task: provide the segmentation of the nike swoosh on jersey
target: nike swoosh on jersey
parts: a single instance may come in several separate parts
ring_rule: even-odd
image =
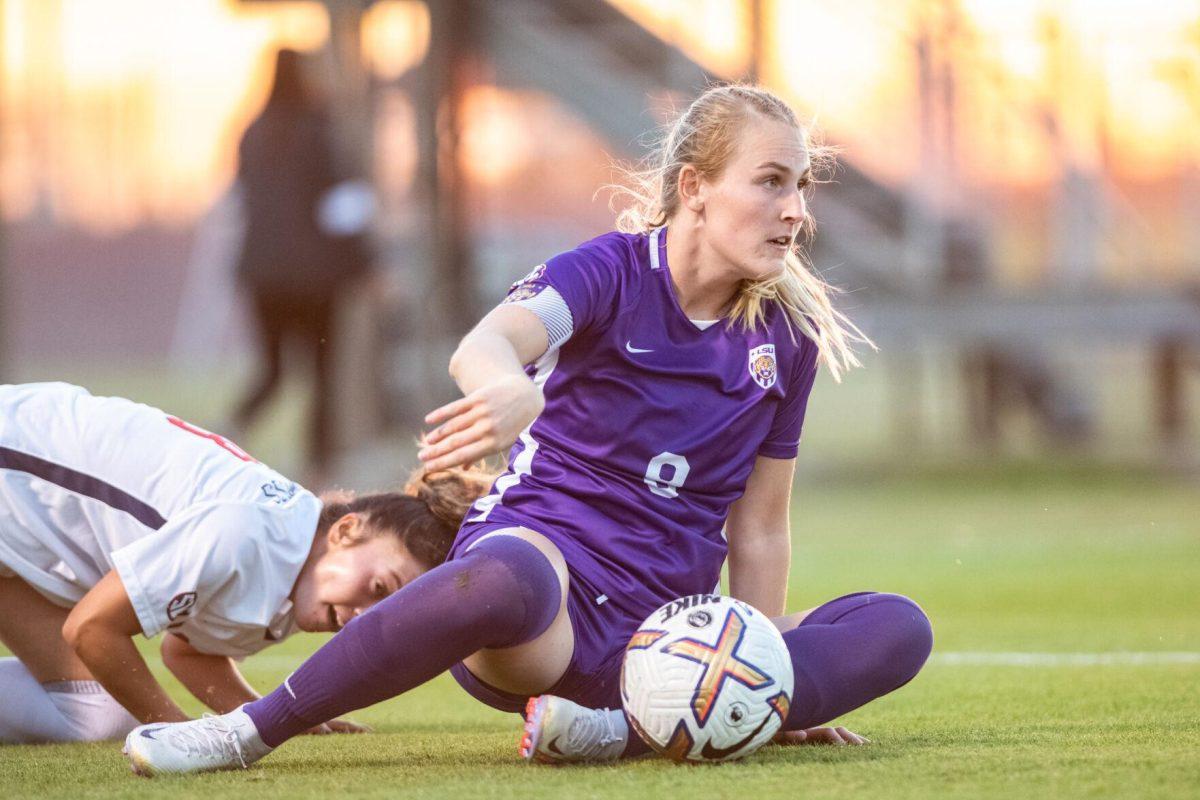
[[[649,353],[654,351],[652,349],[648,349],[636,348],[632,346],[630,341],[627,341],[625,348],[628,352],[636,354],[639,353]]]

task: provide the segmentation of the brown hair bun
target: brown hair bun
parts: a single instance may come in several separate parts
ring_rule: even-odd
[[[430,473],[422,467],[413,472],[404,488],[404,492],[424,502],[431,514],[447,527],[457,529],[473,503],[488,492],[496,477],[495,473],[486,470],[479,463],[463,467],[457,467]]]
[[[465,515],[474,501],[488,492],[497,475],[477,465],[429,473],[420,468],[413,473],[402,491],[397,491],[359,495],[347,490],[335,490],[321,494],[323,505],[317,530],[324,535],[330,526],[347,513],[357,513],[365,516],[374,534],[389,534],[398,536],[408,550],[429,569],[444,561]]]

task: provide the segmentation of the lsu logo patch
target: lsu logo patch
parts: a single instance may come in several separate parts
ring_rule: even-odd
[[[528,285],[520,285],[510,290],[502,303],[513,303],[522,301],[533,297],[540,293],[545,287],[543,285],[532,284]]]
[[[508,303],[518,302],[535,296],[543,290],[544,286],[535,284],[545,275],[545,264],[540,264],[529,273],[511,285],[503,302]]]
[[[768,389],[775,384],[777,376],[777,364],[775,356],[775,346],[771,344],[764,344],[749,350],[749,371],[751,376],[761,388]]]
[[[188,616],[190,611],[195,605],[197,597],[196,592],[192,591],[178,594],[171,599],[167,605],[166,611],[169,620],[174,621],[180,618]]]
[[[532,270],[526,275],[515,282],[510,287],[510,291],[517,288],[522,285],[536,281],[542,278],[545,273],[546,265],[543,263]]]

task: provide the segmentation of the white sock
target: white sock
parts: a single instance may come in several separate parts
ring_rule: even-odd
[[[44,689],[67,723],[70,741],[98,741],[122,738],[140,723],[96,681],[64,681],[44,684]]]
[[[41,684],[17,658],[0,658],[0,739],[0,743],[26,743],[92,741],[122,737],[139,723],[95,681],[72,681]]]
[[[0,658],[0,696],[5,699],[0,705],[0,743],[25,743],[63,741],[67,730],[64,719],[41,685],[17,658]]]

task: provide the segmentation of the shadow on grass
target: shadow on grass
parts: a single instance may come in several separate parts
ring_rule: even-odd
[[[389,754],[378,753],[349,755],[342,752],[296,753],[285,759],[264,762],[253,769],[276,770],[291,775],[320,775],[328,777],[338,773],[361,775],[370,770],[409,770],[460,772],[465,763],[494,775],[528,770],[530,774],[555,775],[602,776],[619,770],[655,773],[670,770],[689,770],[750,771],[802,763],[828,763],[847,764],[882,761],[896,758],[912,749],[908,741],[903,748],[874,745],[859,747],[809,746],[767,746],[749,758],[734,762],[706,764],[680,764],[653,756],[625,760],[610,764],[547,765],[529,764],[520,759],[513,748],[498,748],[493,741],[446,749],[423,745],[397,747]],[[927,746],[936,746],[932,739]]]

